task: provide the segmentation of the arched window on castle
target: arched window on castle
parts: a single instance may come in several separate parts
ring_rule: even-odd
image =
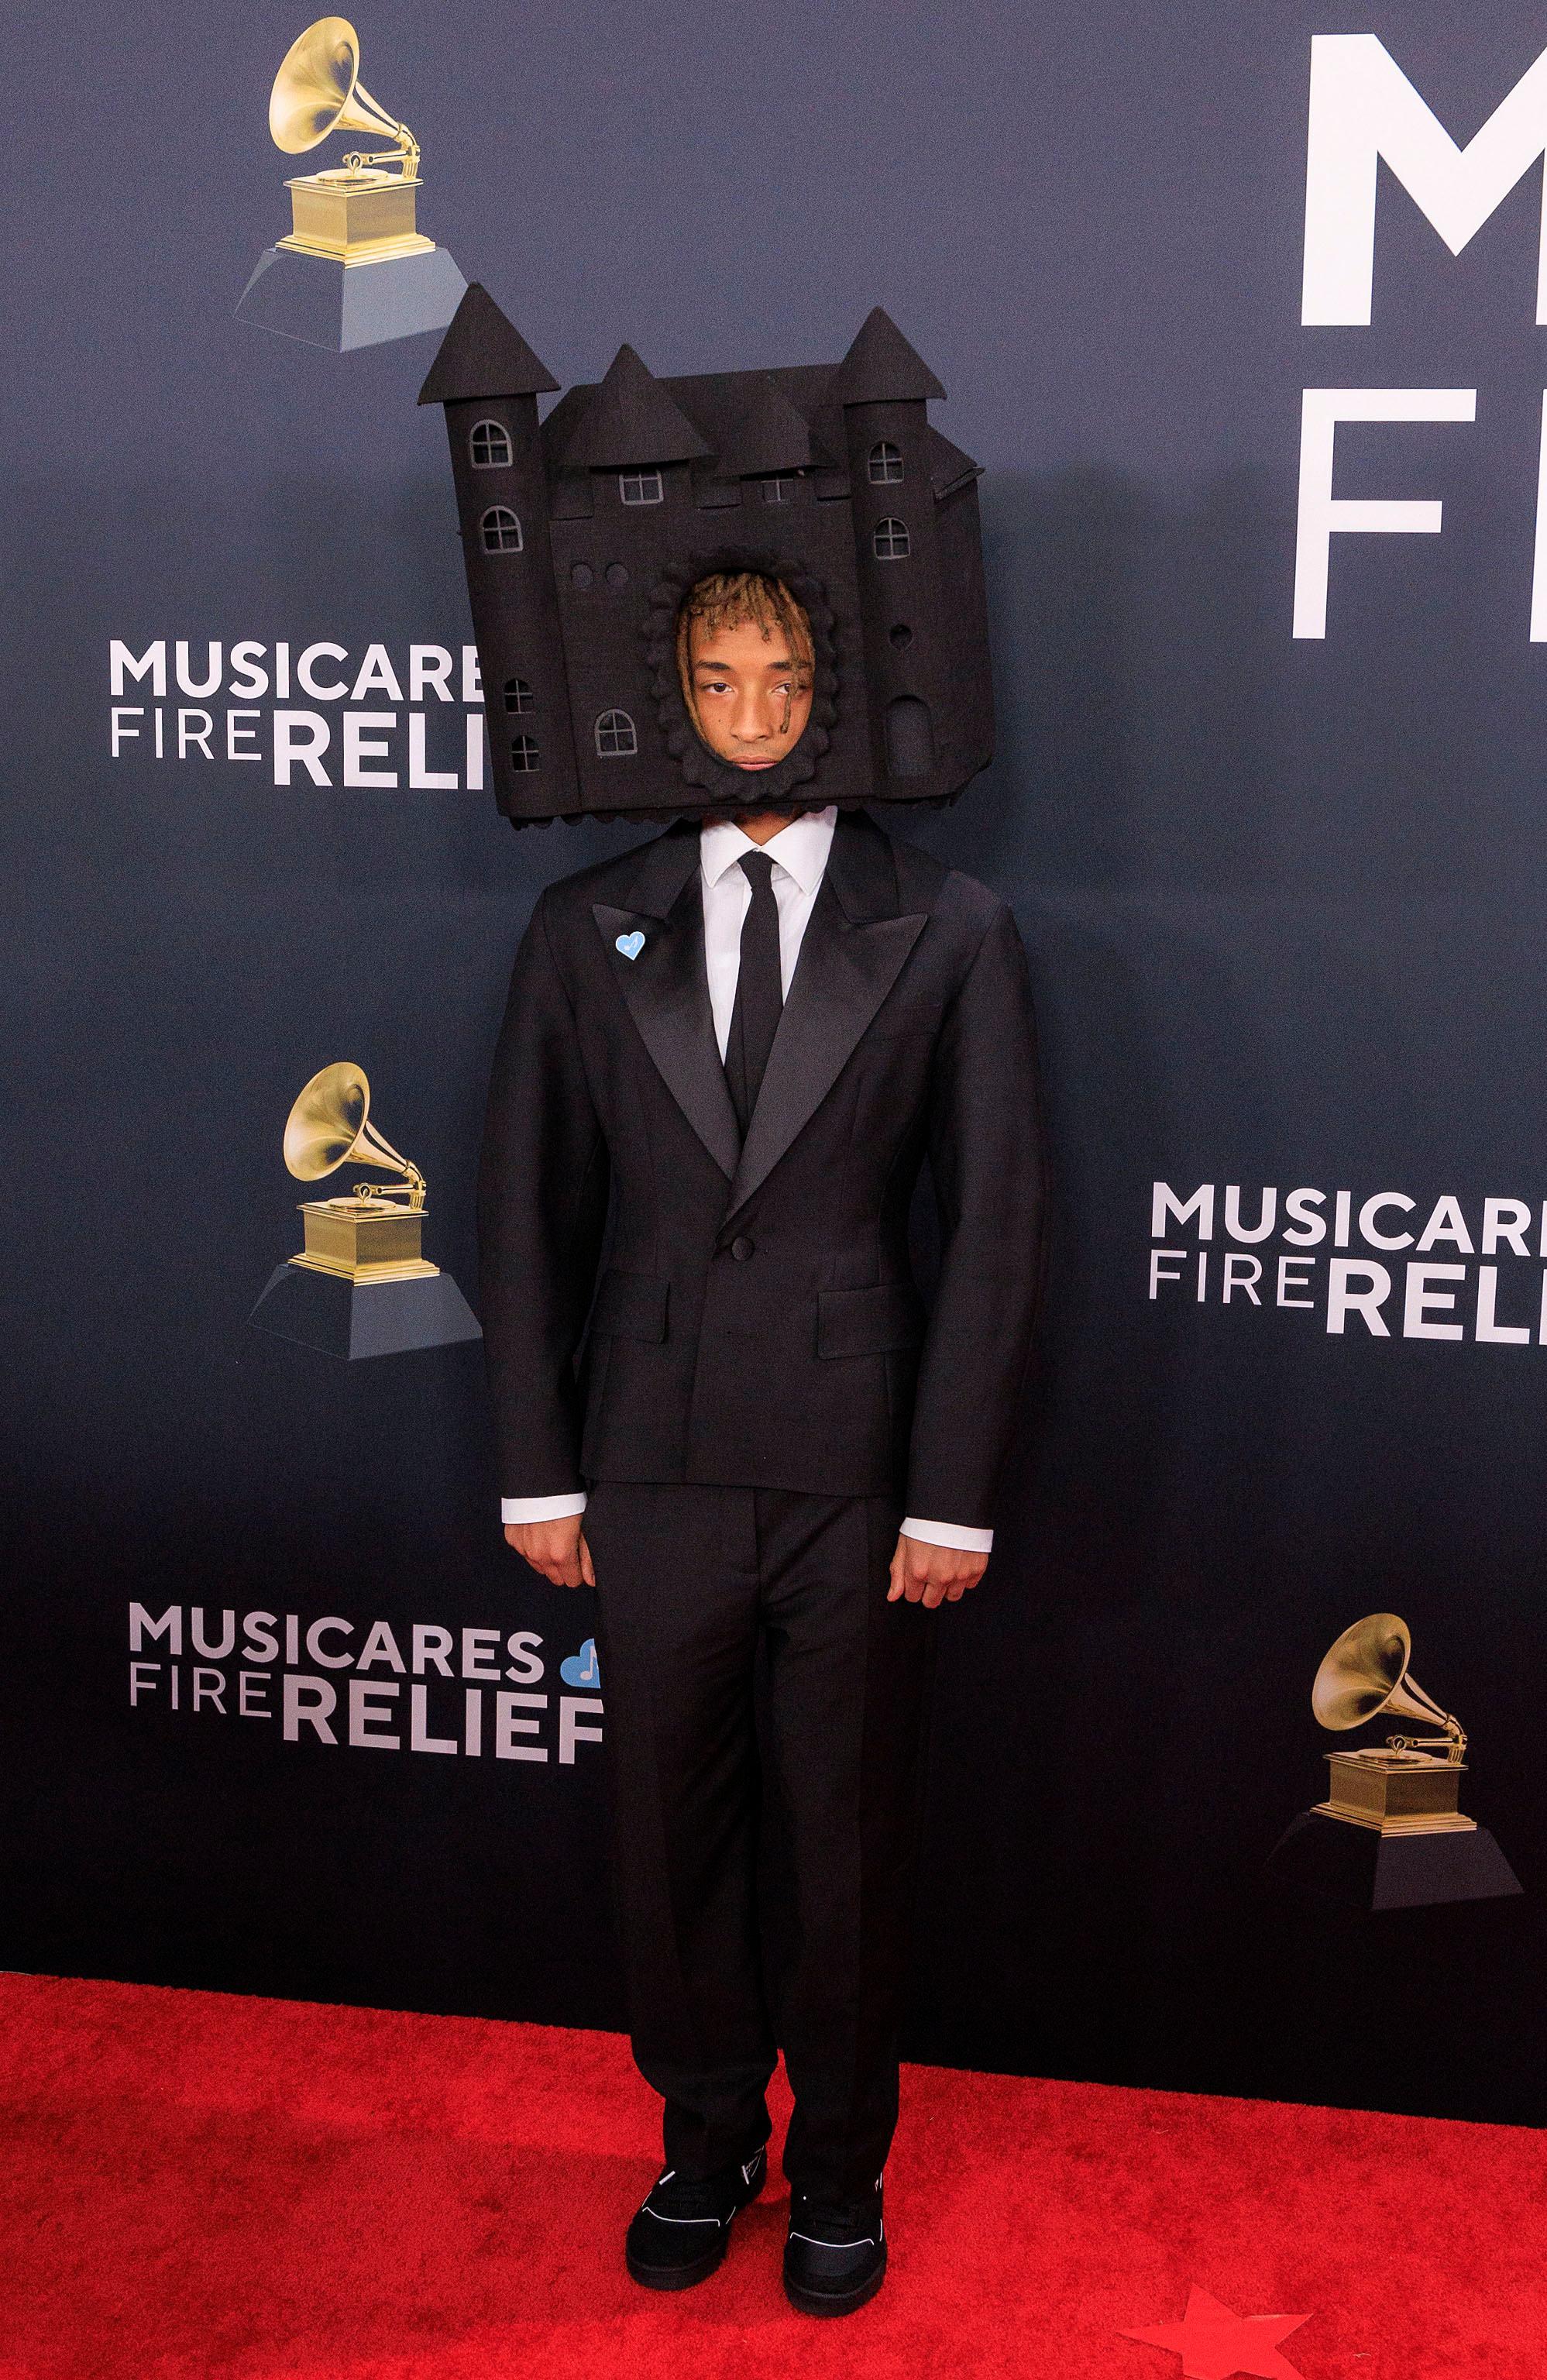
[[[620,498],[625,505],[654,504],[663,501],[663,485],[659,469],[642,469],[619,473]]]
[[[913,778],[929,775],[936,762],[931,714],[925,703],[913,697],[899,697],[888,705],[885,719],[888,774],[900,778]]]
[[[635,755],[637,750],[636,732],[632,717],[625,710],[610,710],[600,714],[596,722],[595,738],[597,753],[602,757],[625,757]]]
[[[523,735],[513,738],[510,748],[512,769],[518,773],[533,773],[538,770],[538,748],[536,739],[530,735]]]
[[[911,552],[909,534],[905,526],[900,519],[888,516],[877,524],[873,534],[873,551],[878,559],[895,559],[906,557]]]
[[[882,441],[873,445],[868,457],[868,478],[873,484],[900,483],[904,476],[903,460],[900,448],[892,442]]]
[[[518,676],[513,676],[504,681],[503,691],[504,709],[507,714],[523,714],[530,712],[534,707],[533,692],[529,683]]]
[[[505,506],[496,505],[486,510],[480,520],[480,532],[483,548],[489,553],[510,553],[521,551],[523,544],[521,525],[515,513]]]
[[[474,425],[470,434],[470,458],[475,468],[509,468],[514,462],[513,442],[503,425],[492,419],[482,419]]]

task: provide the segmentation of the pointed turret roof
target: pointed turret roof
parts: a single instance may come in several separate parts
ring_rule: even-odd
[[[744,402],[717,456],[719,472],[729,478],[770,475],[809,468],[814,459],[809,425],[769,374],[749,375]]]
[[[658,382],[631,346],[624,344],[594,392],[561,456],[565,468],[617,468],[671,463],[707,456],[711,450],[661,382]]]
[[[868,316],[835,374],[828,400],[841,406],[864,403],[943,398],[946,394],[940,383],[885,312],[877,307]]]
[[[446,403],[487,397],[532,395],[557,390],[558,383],[478,282],[467,285],[418,396],[418,404]]]

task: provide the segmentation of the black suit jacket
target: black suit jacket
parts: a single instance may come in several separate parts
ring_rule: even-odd
[[[864,815],[841,815],[743,1147],[716,1045],[705,968],[698,827],[684,821],[653,842],[555,884],[542,895],[519,949],[493,1071],[479,1182],[481,1298],[503,1494],[559,1494],[598,1479],[776,1487],[833,1496],[894,1494],[918,1517],[986,1526],[1027,1359],[1037,1281],[1042,1187],[1032,1010],[1024,953],[1010,912],[983,886],[886,835]],[[906,1219],[926,1153],[940,1214],[941,1270],[928,1318],[910,1275]]]

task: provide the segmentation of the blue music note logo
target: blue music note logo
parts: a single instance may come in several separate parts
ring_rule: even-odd
[[[574,1687],[600,1689],[599,1665],[594,1638],[586,1638],[577,1653],[563,1659],[560,1666],[560,1674],[563,1682]]]

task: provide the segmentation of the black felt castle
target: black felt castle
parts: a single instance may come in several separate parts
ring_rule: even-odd
[[[927,422],[926,404],[945,392],[886,314],[873,310],[841,363],[657,380],[630,346],[622,346],[601,382],[570,389],[539,425],[537,398],[559,385],[478,284],[465,294],[419,397],[445,411],[499,804],[515,825],[583,816],[661,818],[728,808],[949,801],[991,758],[993,723],[975,464]],[[687,588],[710,571],[767,569],[787,582],[812,619],[816,667],[811,722],[792,753],[753,780],[711,754],[694,732],[677,681],[675,616]]]

